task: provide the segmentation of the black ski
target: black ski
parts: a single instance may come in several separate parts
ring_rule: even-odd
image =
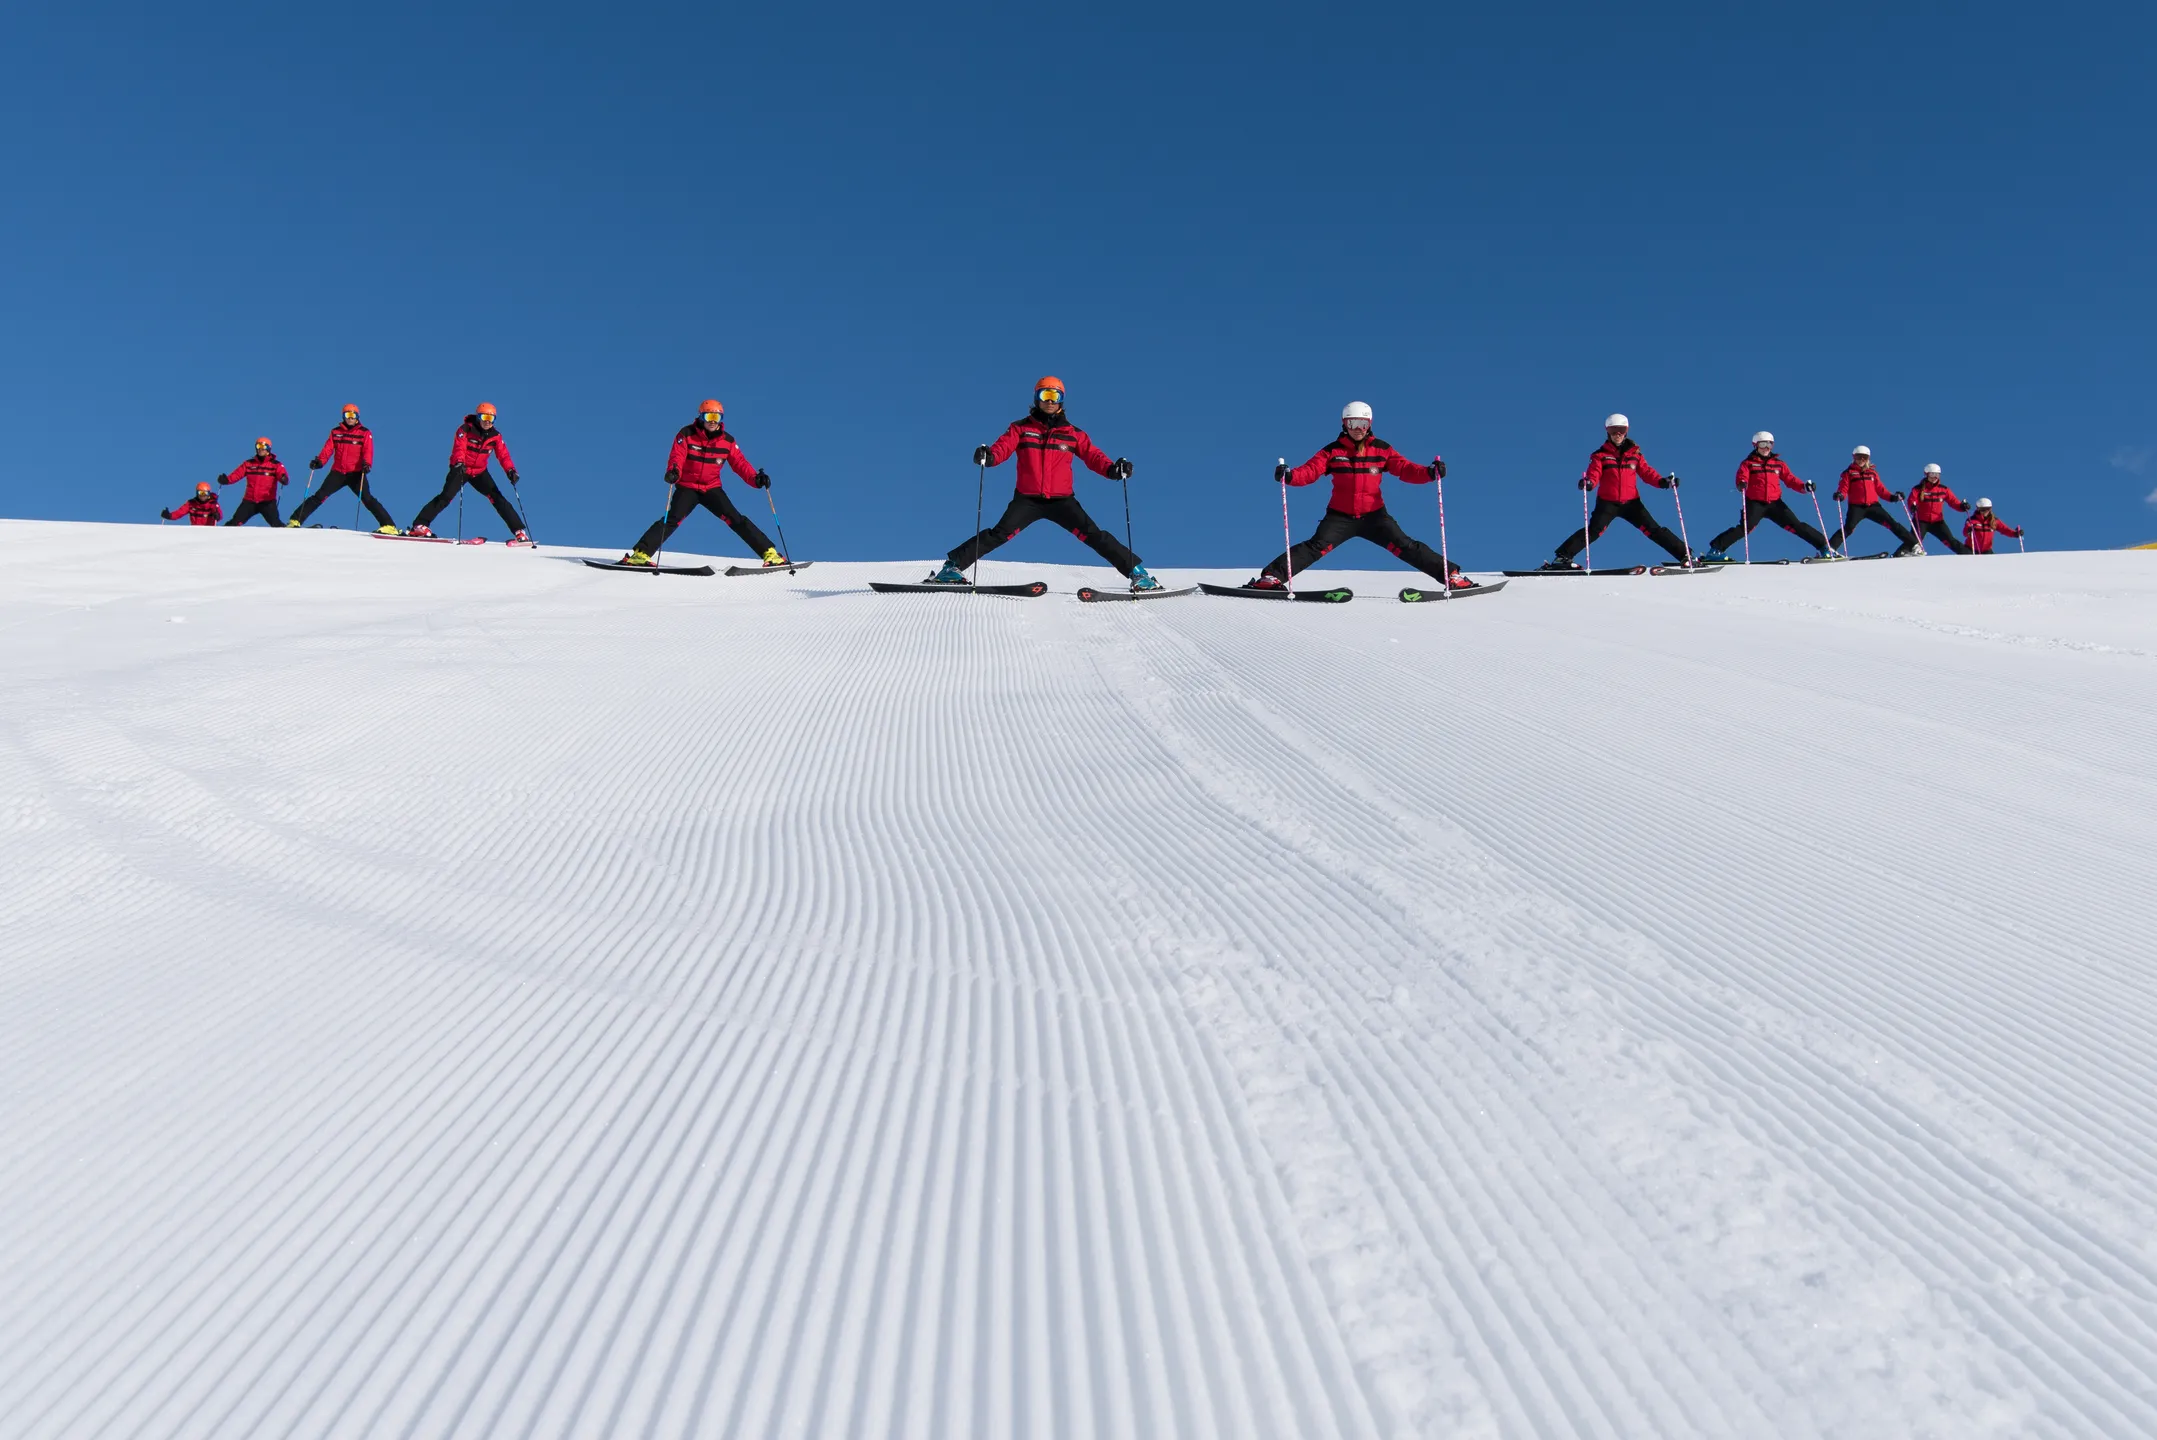
[[[729,566],[725,572],[728,577],[742,576],[780,572],[791,573],[808,568],[815,562],[788,562],[780,565],[770,566],[761,565],[752,567],[738,566]]]
[[[1320,603],[1345,603],[1352,600],[1354,592],[1346,588],[1318,590],[1256,589],[1246,586],[1223,586],[1202,582],[1197,588],[1209,595]]]
[[[715,570],[709,565],[690,567],[649,564],[642,565],[587,559],[582,562],[593,568],[611,571],[660,575],[712,576]]]
[[[1157,589],[1145,591],[1104,591],[1082,585],[1076,592],[1077,598],[1083,602],[1140,601],[1180,597],[1196,593],[1198,587],[1194,586],[1175,589]]]
[[[1890,551],[1850,557],[1854,560],[1876,560],[1892,558],[1916,558],[1920,552],[1912,551],[1906,556],[1901,551]]]
[[[1399,593],[1399,599],[1404,603],[1440,602],[1450,598],[1468,598],[1495,593],[1505,588],[1507,581],[1502,580],[1494,583],[1483,583],[1464,588],[1426,590],[1412,587],[1402,589]]]
[[[877,593],[949,593],[1028,597],[1037,597],[1047,592],[1047,582],[1035,581],[1024,584],[1004,585],[938,584],[924,583],[870,582],[870,588]]]
[[[1644,564],[1630,567],[1612,567],[1589,570],[1577,568],[1557,570],[1545,569],[1523,570],[1508,570],[1501,572],[1508,577],[1518,578],[1540,576],[1573,576],[1580,577],[1635,576],[1647,573],[1649,567]]]
[[[1688,566],[1673,563],[1651,566],[1649,573],[1653,576],[1662,576],[1709,573],[1718,567],[1705,563],[1697,563]]]
[[[1832,554],[1809,557],[1803,557],[1796,563],[1807,564],[1840,562],[1850,558],[1842,555],[1830,553]]]

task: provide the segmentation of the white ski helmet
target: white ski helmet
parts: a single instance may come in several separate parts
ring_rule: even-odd
[[[1347,404],[1341,413],[1341,418],[1344,423],[1350,420],[1360,419],[1368,423],[1373,417],[1371,408],[1366,402],[1356,401]]]
[[[1992,502],[1989,498],[1981,497],[1976,500],[1975,505],[1977,509],[1984,510],[1988,510],[1992,508]]]
[[[1763,430],[1753,434],[1752,442],[1755,446],[1764,443],[1772,445],[1775,438],[1771,432]]]
[[[1607,429],[1613,428],[1628,429],[1630,424],[1627,416],[1621,413],[1613,413],[1607,417],[1603,427]]]
[[[1852,452],[1853,456],[1863,456],[1869,458],[1872,454],[1868,446],[1862,444],[1855,447]]]
[[[1938,476],[1942,473],[1941,468],[1937,463],[1931,463],[1924,466],[1923,473],[1928,476]]]

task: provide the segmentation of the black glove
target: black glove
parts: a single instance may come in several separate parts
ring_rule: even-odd
[[[359,469],[358,473],[363,479],[371,473],[371,463],[365,463]]]
[[[1888,496],[1889,500],[1896,503],[1900,503],[1904,500],[1904,496],[1902,492],[1890,492]]]
[[[1816,492],[1816,485],[1811,482],[1804,482],[1801,489],[1806,493],[1810,494]]]
[[[321,469],[324,462],[318,457],[308,461],[308,467],[311,471]]]
[[[1109,469],[1107,478],[1118,481],[1127,480],[1133,473],[1132,463],[1126,458],[1120,457],[1113,461]]]
[[[754,488],[767,489],[771,486],[771,478],[766,470],[760,468],[748,483]]]
[[[519,481],[519,476],[517,471],[513,469],[506,470],[506,477],[513,487],[518,485]]]
[[[161,519],[169,520],[173,518],[172,513],[169,509],[161,509],[160,513]]]
[[[976,446],[973,455],[973,462],[978,466],[987,466],[991,459],[991,447],[985,444]]]
[[[1674,489],[1678,488],[1681,482],[1679,476],[1675,473],[1671,473],[1665,477],[1668,487]]]
[[[219,473],[216,477],[217,484],[224,485],[232,483],[229,475],[225,473]]]
[[[1285,484],[1291,473],[1291,467],[1283,463],[1278,463],[1274,475],[1274,482]]]
[[[1583,477],[1578,483],[1578,488],[1585,492],[1595,488],[1595,482]]]
[[[680,477],[678,469],[669,467],[665,475],[665,481],[670,487],[678,484]]]
[[[1447,475],[1447,467],[1442,457],[1434,458],[1432,466],[1436,479],[1444,479]]]

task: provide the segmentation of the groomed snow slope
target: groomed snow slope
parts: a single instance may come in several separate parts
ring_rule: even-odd
[[[2157,1432],[2157,941],[2157,562],[2125,552],[1797,567],[1660,580],[1533,581],[1452,607],[1395,604],[1402,573],[1357,574],[1349,607],[872,596],[868,577],[917,578],[921,563],[703,581],[604,574],[542,553],[388,544],[356,535],[0,524],[0,1434],[26,1436],[2146,1436]],[[1100,571],[989,565],[1069,589]]]

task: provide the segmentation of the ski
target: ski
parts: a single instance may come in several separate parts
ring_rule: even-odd
[[[1757,567],[1766,566],[1786,566],[1796,562],[1789,558],[1783,558],[1749,562],[1739,559],[1699,562],[1700,568],[1713,569]]]
[[[1441,602],[1451,598],[1467,598],[1495,593],[1505,588],[1507,581],[1501,580],[1494,583],[1486,582],[1463,588],[1427,590],[1411,587],[1402,589],[1399,593],[1399,600],[1404,603],[1418,603]]]
[[[1024,584],[1002,585],[941,584],[886,582],[870,582],[870,588],[877,593],[951,593],[1025,597],[1037,597],[1047,592],[1047,582],[1035,581]]]
[[[1893,558],[1915,558],[1918,552],[1912,551],[1907,557],[1898,551],[1889,551],[1849,557],[1854,560],[1877,560]]]
[[[378,539],[414,541],[424,543],[434,543],[477,546],[487,543],[483,537],[477,537],[465,540],[442,536],[421,536],[404,533],[389,535],[377,531],[372,533]]]
[[[615,561],[600,561],[586,558],[583,563],[593,568],[612,571],[661,575],[712,576],[715,572],[710,565],[688,567],[680,566],[636,565]]]
[[[1696,563],[1692,565],[1682,565],[1674,563],[1649,567],[1651,576],[1661,576],[1709,573],[1718,567],[1705,563]]]
[[[504,542],[507,548],[537,548],[536,542],[528,540],[519,541],[514,539]]]
[[[1850,558],[1839,554],[1829,554],[1818,556],[1801,558],[1797,563],[1805,564],[1840,562]]]
[[[773,573],[777,571],[791,573],[808,568],[815,562],[788,562],[780,565],[772,566],[761,565],[752,567],[740,566],[730,566],[724,573],[731,577]]]
[[[1197,588],[1209,595],[1254,598],[1265,600],[1288,600],[1317,603],[1345,603],[1352,600],[1354,591],[1344,588],[1292,591],[1284,588],[1261,590],[1243,586],[1223,586],[1202,582]]]
[[[1198,586],[1133,592],[1127,591],[1103,591],[1082,585],[1075,594],[1081,602],[1142,601],[1188,596],[1197,592]]]
[[[1650,567],[1644,565],[1602,568],[1590,570],[1576,568],[1559,570],[1544,569],[1524,570],[1506,570],[1501,573],[1507,577],[1518,578],[1541,576],[1569,576],[1582,577],[1635,576],[1647,573]]]

